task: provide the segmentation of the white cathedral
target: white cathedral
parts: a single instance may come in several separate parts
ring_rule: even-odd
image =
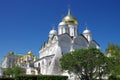
[[[58,32],[55,30],[54,29],[50,30],[49,34],[49,38],[48,39],[41,48],[39,52],[39,60],[37,60],[34,64],[35,68],[36,66],[39,71],[38,72],[38,73],[46,75],[60,75],[64,74],[61,70],[60,65],[60,61],[59,61],[62,55],[64,55],[66,53],[79,49],[86,49],[90,47],[94,47],[99,49],[99,44],[95,41],[92,39],[92,34],[86,27],[86,31],[85,29],[82,34],[79,34],[78,31],[78,23],[77,19],[73,16],[72,17],[71,13],[69,8],[67,16],[66,15],[58,25]]]

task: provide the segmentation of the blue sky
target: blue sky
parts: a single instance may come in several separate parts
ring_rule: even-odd
[[[39,50],[42,45],[48,38],[48,34],[51,29],[53,24],[55,25],[55,29],[57,30],[57,26],[62,19],[63,17],[67,15],[68,5],[70,5],[71,13],[73,15],[76,17],[79,23],[79,33],[82,33],[85,28],[84,24],[87,22],[88,23],[88,27],[91,31],[93,36],[93,39],[97,41],[100,45],[103,53],[109,42],[119,44],[120,46],[120,0],[0,0],[0,62],[2,58],[2,57],[6,55],[9,51],[13,51],[14,53],[18,53],[25,54],[29,51],[31,50],[34,54],[38,56],[39,54]]]

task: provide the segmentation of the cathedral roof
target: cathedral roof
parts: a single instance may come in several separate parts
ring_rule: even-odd
[[[90,43],[90,46],[92,44],[97,45],[100,49],[100,45],[94,40],[93,39]]]
[[[68,15],[63,18],[62,21],[68,23],[72,23],[77,25],[78,23],[77,19],[73,16],[71,15],[70,10],[69,8],[68,13]]]

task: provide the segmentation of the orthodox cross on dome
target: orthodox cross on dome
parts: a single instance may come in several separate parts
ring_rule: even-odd
[[[86,22],[84,26],[87,28],[82,32],[86,34],[86,33],[89,34],[91,33],[89,29],[88,28],[88,24]]]
[[[55,25],[53,23],[52,26],[52,30],[54,30]]]
[[[68,15],[72,14],[71,13],[70,9],[70,5],[68,5]]]
[[[86,21],[84,25],[86,29],[87,31],[88,29],[88,23]]]

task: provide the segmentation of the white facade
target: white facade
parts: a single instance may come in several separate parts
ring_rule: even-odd
[[[99,45],[93,40],[92,39],[92,32],[91,34],[90,30],[86,29],[87,30],[83,31],[83,34],[78,35],[78,22],[76,18],[71,15],[70,10],[68,11],[68,15],[64,17],[60,23],[59,22],[58,29],[58,34],[56,30],[52,29],[49,34],[49,38],[47,42],[45,42],[43,46],[41,48],[39,52],[40,56],[39,55],[39,60],[34,63],[34,66],[38,67],[40,71],[41,74],[57,75],[61,75],[65,73],[61,72],[60,63],[59,58],[60,60],[61,56],[68,52],[83,48],[83,49],[87,49],[89,47],[94,47],[99,48]],[[39,67],[38,65],[39,63]]]
[[[1,64],[0,65],[0,77],[2,77],[3,73],[2,75],[2,71]]]
[[[18,57],[18,56],[13,53],[14,52],[10,52],[5,56],[4,56],[0,65],[0,76],[3,76],[3,72],[8,68],[13,68],[16,63],[16,61]]]
[[[34,66],[33,62],[36,61],[37,57],[36,59],[36,56],[33,55],[32,51],[29,51],[26,55],[20,56],[16,61],[16,65],[18,65],[20,67],[25,69],[26,74],[29,74],[27,75],[31,74],[35,74],[36,73],[34,68],[32,67]]]
[[[17,61],[18,56],[16,56],[13,52],[9,52],[6,57],[5,55],[4,58],[2,60],[1,64],[1,68],[5,69],[10,67],[11,69],[16,63],[16,59]]]

